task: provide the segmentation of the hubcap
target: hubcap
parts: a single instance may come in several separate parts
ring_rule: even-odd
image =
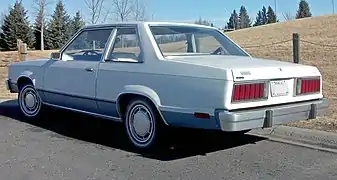
[[[36,102],[36,100],[33,94],[29,93],[27,93],[25,99],[25,103],[28,109],[29,107],[30,109],[33,108]]]
[[[39,98],[34,89],[30,87],[26,87],[28,88],[23,89],[20,96],[20,106],[22,110],[25,114],[25,115],[30,116],[35,116],[39,111],[40,107],[40,103],[41,103]]]
[[[152,137],[154,128],[153,123],[153,118],[149,110],[143,105],[140,105],[140,104],[135,106],[131,109],[129,118],[129,122],[128,124],[130,129],[130,133],[133,139],[139,143],[147,143],[151,138]]]
[[[134,116],[134,120],[133,124],[135,131],[138,135],[142,136],[146,135],[147,131],[148,132],[150,128],[150,121],[146,115],[145,113],[141,112],[137,112]]]

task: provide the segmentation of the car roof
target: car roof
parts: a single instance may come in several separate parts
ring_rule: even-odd
[[[141,25],[146,25],[144,26],[151,25],[158,26],[162,25],[175,26],[188,26],[199,27],[217,29],[214,27],[208,26],[191,23],[172,22],[168,22],[152,21],[129,21],[127,22],[118,22],[105,24],[101,24],[87,25],[83,27],[83,29],[90,28],[101,28],[115,26],[120,26],[120,25],[124,26]]]

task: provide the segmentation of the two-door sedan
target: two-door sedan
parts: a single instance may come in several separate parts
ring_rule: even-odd
[[[267,128],[272,126],[300,120],[312,119],[325,114],[329,103],[322,93],[322,75],[316,67],[279,61],[254,58],[224,34],[216,28],[193,24],[158,22],[126,22],[122,23],[86,26],[80,30],[56,53],[52,53],[51,58],[13,63],[8,68],[8,79],[6,83],[8,90],[13,93],[18,93],[18,103],[21,111],[28,119],[35,118],[43,112],[45,105],[74,111],[113,120],[124,124],[126,133],[132,144],[137,148],[144,150],[150,149],[161,143],[167,127],[179,127],[226,131],[243,133],[256,128]]]

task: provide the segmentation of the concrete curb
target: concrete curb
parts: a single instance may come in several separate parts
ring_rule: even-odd
[[[319,150],[322,150],[337,153],[337,133],[328,132],[311,129],[307,129],[294,127],[284,126],[276,126],[276,127],[265,129],[260,129],[252,130],[249,134],[265,137],[274,141],[282,142],[287,143],[303,146]]]

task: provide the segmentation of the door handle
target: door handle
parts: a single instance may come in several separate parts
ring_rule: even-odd
[[[93,72],[94,70],[94,69],[90,67],[86,67],[85,69],[86,71]]]

